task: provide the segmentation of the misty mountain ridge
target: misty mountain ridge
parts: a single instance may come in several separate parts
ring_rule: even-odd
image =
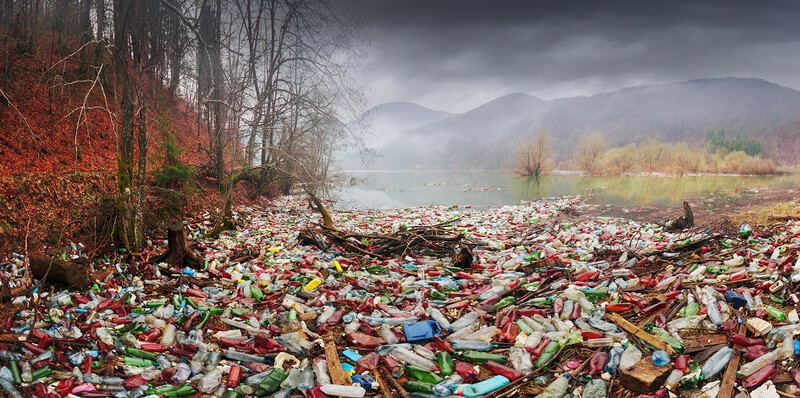
[[[586,96],[545,100],[523,93],[509,94],[495,99],[464,113],[456,114],[433,110],[411,103],[389,103],[376,106],[359,118],[372,117],[376,140],[368,141],[368,146],[376,149],[380,155],[370,166],[348,164],[347,168],[378,169],[510,169],[516,146],[522,137],[544,128],[550,135],[556,160],[570,159],[575,144],[582,134],[598,131],[602,133],[609,147],[623,146],[631,142],[640,143],[651,137],[670,142],[684,141],[701,148],[708,131],[721,129],[759,139],[763,142],[766,156],[779,160],[791,158],[800,143],[800,92],[762,79],[728,77],[689,80],[685,82],[639,86]]]

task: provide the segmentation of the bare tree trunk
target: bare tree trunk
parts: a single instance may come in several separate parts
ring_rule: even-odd
[[[136,195],[135,212],[136,216],[135,231],[136,247],[140,248],[144,246],[144,230],[145,196],[145,189],[147,173],[147,154],[148,150],[147,145],[147,116],[148,108],[145,100],[142,95],[140,98],[138,140],[139,153],[138,160],[138,168],[136,186]]]

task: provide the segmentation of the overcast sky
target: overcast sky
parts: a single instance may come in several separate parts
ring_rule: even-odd
[[[800,1],[632,1],[450,0],[347,0],[357,9],[363,19],[370,42],[367,47],[368,63],[355,77],[365,88],[370,106],[389,101],[409,101],[440,110],[463,112],[499,96],[515,92],[524,92],[546,99],[598,93],[641,84],[674,82],[704,77],[758,77],[796,89],[800,88]]]

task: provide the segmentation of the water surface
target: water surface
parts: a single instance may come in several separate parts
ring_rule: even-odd
[[[428,205],[454,205],[481,208],[500,206],[562,195],[589,195],[588,202],[592,204],[625,207],[643,206],[672,207],[678,205],[684,200],[723,199],[729,201],[754,200],[762,191],[792,189],[800,184],[800,176],[738,176],[716,175],[686,176],[616,176],[612,177],[559,174],[535,178],[524,178],[497,171],[478,171],[449,170],[445,171],[351,171],[346,173],[353,184],[348,184],[337,193],[339,200],[337,207],[361,209],[401,208]]]

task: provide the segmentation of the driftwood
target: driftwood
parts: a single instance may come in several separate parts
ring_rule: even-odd
[[[200,268],[203,264],[203,260],[189,248],[182,222],[174,222],[169,226],[168,233],[168,250],[163,254],[152,258],[150,262],[157,263],[164,262],[172,266],[196,268]]]
[[[89,267],[85,265],[73,262],[68,262],[42,255],[32,254],[30,257],[30,271],[35,278],[52,283],[63,284],[78,289],[85,289],[91,287],[93,282]]]
[[[693,213],[689,204],[687,201],[683,201],[684,215],[668,222],[665,225],[665,231],[679,231],[690,228],[694,227],[694,220]]]

